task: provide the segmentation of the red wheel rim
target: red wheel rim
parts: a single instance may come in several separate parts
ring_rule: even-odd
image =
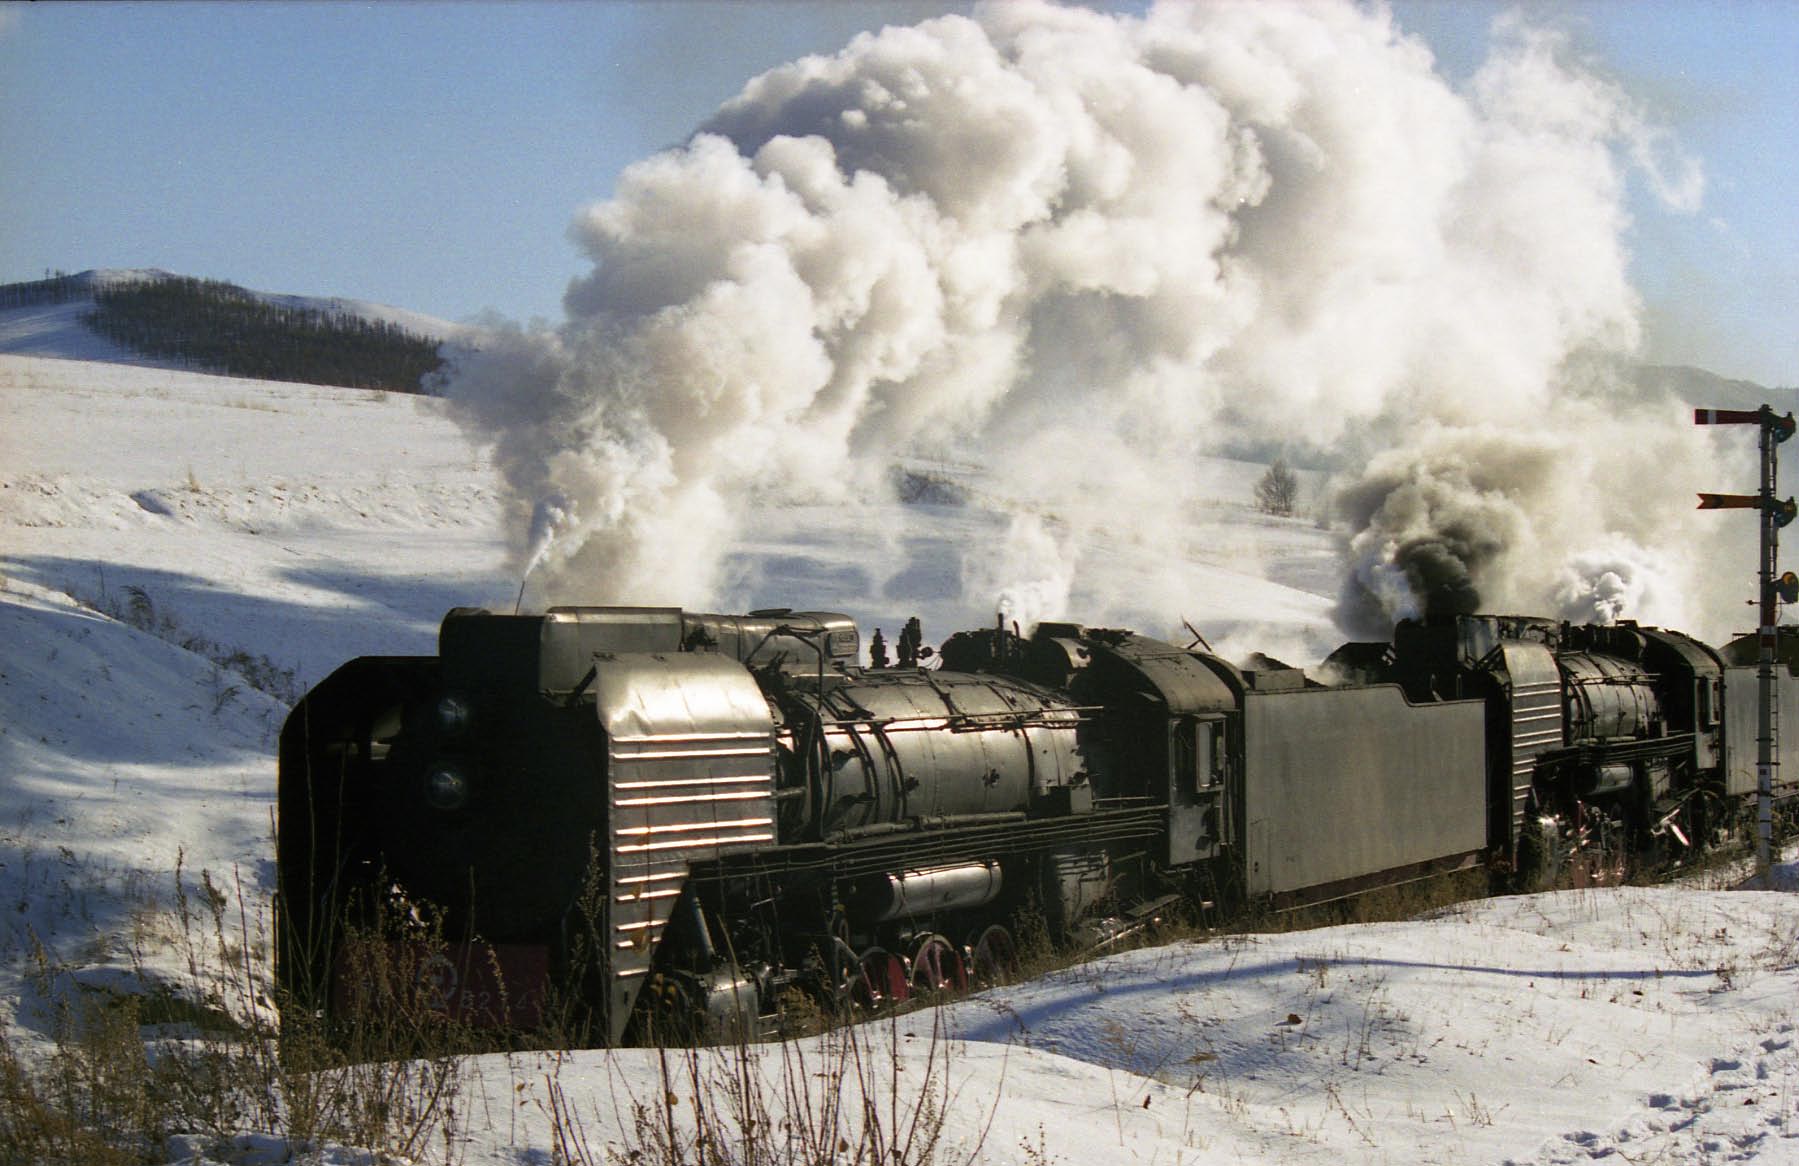
[[[923,937],[917,943],[913,957],[911,981],[915,990],[927,992],[944,990],[963,991],[967,985],[967,971],[961,955],[949,941],[940,935],[931,934]]]
[[[876,1005],[901,1002],[911,997],[911,987],[904,962],[899,956],[880,947],[871,947],[863,952],[860,958],[864,976],[872,991],[873,1001]]]

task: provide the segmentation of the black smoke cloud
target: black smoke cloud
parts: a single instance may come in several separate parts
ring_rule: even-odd
[[[1554,427],[1424,426],[1409,435],[1409,444],[1378,453],[1337,497],[1338,514],[1346,529],[1345,574],[1336,614],[1338,625],[1358,638],[1383,638],[1397,619],[1485,610],[1603,622],[1625,617],[1695,628],[1695,597],[1728,585],[1728,573],[1701,573],[1729,528],[1703,522],[1691,508],[1691,486],[1714,472],[1710,450],[1690,431],[1690,414],[1678,403],[1647,404],[1613,385],[1607,392],[1572,393],[1554,403]],[[1728,601],[1711,601],[1726,616]]]
[[[1415,539],[1396,548],[1393,561],[1404,573],[1412,592],[1420,598],[1426,617],[1474,613],[1480,610],[1480,594],[1473,581],[1482,562],[1504,548],[1496,541],[1480,539],[1478,532],[1448,529],[1426,538]]]
[[[1339,513],[1350,531],[1350,564],[1335,615],[1338,626],[1361,639],[1383,638],[1397,619],[1472,613],[1482,609],[1481,581],[1528,530],[1528,515],[1516,499],[1516,487],[1548,473],[1552,459],[1527,445],[1513,443],[1479,452],[1472,470],[1465,459],[1474,452],[1459,441],[1429,455],[1393,451],[1372,463],[1360,479],[1338,497]]]

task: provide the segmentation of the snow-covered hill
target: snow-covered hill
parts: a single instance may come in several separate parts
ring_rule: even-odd
[[[95,269],[62,278],[73,298],[9,307],[0,302],[0,354],[44,357],[134,365],[149,368],[176,368],[181,366],[137,353],[96,333],[83,322],[83,315],[93,310],[95,291],[111,286],[174,278],[173,273],[151,268]],[[305,310],[328,317],[348,317],[394,325],[414,335],[444,343],[462,340],[470,334],[470,328],[411,310],[344,297],[323,297],[247,291],[251,296],[273,306]]]
[[[355,654],[431,651],[438,617],[458,603],[509,609],[518,593],[494,467],[437,399],[228,379],[118,364],[0,355],[0,362],[0,872],[0,1009],[19,1040],[44,1036],[51,997],[182,975],[180,932],[171,924],[177,866],[265,903],[272,890],[273,743],[288,698]],[[1799,1161],[1799,918],[1787,893],[1728,891],[1712,888],[1592,890],[1472,904],[1412,922],[1231,939],[1125,954],[869,1029],[869,1041],[897,1040],[902,1082],[924,1082],[935,1022],[945,1026],[951,1100],[943,1161],[1277,1163]],[[992,617],[964,598],[981,549],[1007,537],[1013,503],[975,467],[918,465],[947,485],[921,494],[904,537],[888,538],[859,506],[762,501],[731,556],[743,602],[846,609],[869,631],[921,613],[930,639]],[[1335,537],[1311,518],[1271,519],[1249,509],[1255,464],[1217,460],[1204,467],[1214,497],[1178,537],[1121,529],[1092,535],[1073,609],[1128,617],[1132,592],[1173,565],[1193,596],[1185,615],[1210,638],[1310,662],[1334,645]],[[555,1160],[552,1090],[579,1115],[594,1159],[634,1138],[631,1099],[662,1095],[656,1054],[622,1049],[553,1059],[484,1057],[471,1065],[457,1127],[428,1153],[484,1166]],[[264,1140],[239,1146],[274,1161],[287,1149]],[[766,1050],[762,1068],[779,1079],[782,1053]],[[200,1141],[181,1145],[223,1162],[224,1152]]]

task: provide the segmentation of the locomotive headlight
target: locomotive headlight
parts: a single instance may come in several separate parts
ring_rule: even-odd
[[[424,799],[433,809],[444,812],[454,812],[467,806],[470,794],[470,785],[464,773],[457,767],[441,763],[429,769],[424,780]]]
[[[435,714],[439,729],[446,735],[458,735],[467,729],[470,719],[470,706],[464,697],[452,693],[442,696],[436,705]]]

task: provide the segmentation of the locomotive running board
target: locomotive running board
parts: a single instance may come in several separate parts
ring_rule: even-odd
[[[694,866],[692,876],[695,881],[714,881],[733,877],[745,862],[772,873],[831,872],[839,878],[878,873],[900,866],[911,868],[933,867],[1000,852],[1011,854],[1047,851],[1078,844],[1135,841],[1153,838],[1166,828],[1166,807],[1148,806],[1140,808],[1101,810],[1075,816],[962,826],[949,823],[935,828],[906,830],[853,843],[806,843],[781,846]]]

